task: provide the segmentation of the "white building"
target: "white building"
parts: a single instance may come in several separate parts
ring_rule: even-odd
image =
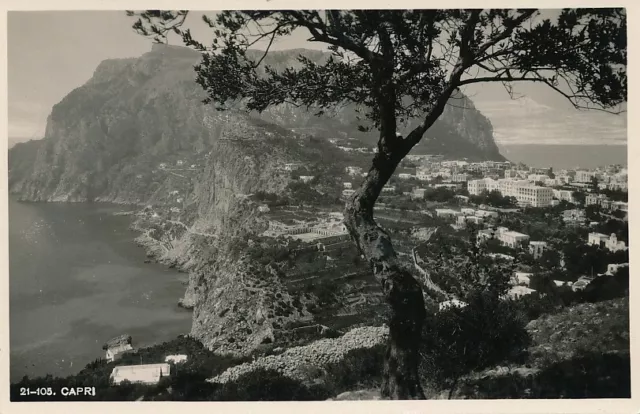
[[[601,246],[613,252],[627,249],[625,242],[621,241],[618,241],[617,237],[615,233],[612,233],[610,236],[600,233],[593,232],[595,233],[589,233],[588,238],[588,244],[592,245]]]
[[[515,190],[516,190],[514,197],[517,199],[519,204],[534,207],[548,207],[553,197],[553,192],[552,188],[530,185],[528,186],[516,186]]]
[[[350,182],[343,182],[343,188],[346,189],[352,189],[352,183]]]
[[[347,166],[345,169],[348,174],[353,175],[358,175],[362,174],[362,168],[360,167],[351,166]]]
[[[478,210],[474,212],[477,217],[481,217],[485,218],[490,217],[497,218],[499,215],[499,213],[495,211],[483,210]]]
[[[155,384],[159,382],[161,378],[170,376],[170,365],[167,363],[160,363],[158,364],[124,366],[118,366],[114,368],[111,374],[114,384],[118,385],[126,380],[132,383]]]
[[[382,192],[394,192],[396,191],[396,187],[394,186],[386,185],[382,187]]]
[[[472,208],[461,208],[461,213],[464,215],[475,215],[475,210]]]
[[[176,355],[169,355],[165,357],[165,362],[168,363],[172,363],[177,364],[186,362],[188,358],[187,355],[183,354],[178,354]]]
[[[431,176],[428,169],[422,168],[417,168],[416,171],[416,177],[417,179],[422,181],[426,181],[430,180]]]
[[[514,286],[508,291],[507,295],[512,298],[516,299],[530,294],[534,292],[535,292],[535,290],[527,287],[525,286]]]
[[[436,215],[438,217],[452,217],[456,216],[460,214],[459,212],[451,209],[435,209]]]
[[[420,188],[414,188],[411,193],[411,198],[414,199],[423,199],[425,195],[426,189]]]
[[[593,177],[595,177],[595,173],[590,171],[578,170],[575,175],[574,181],[580,183],[589,183],[591,182]]]
[[[345,197],[349,197],[352,196],[355,192],[355,190],[349,189],[345,189],[342,191],[342,195]]]
[[[573,195],[573,191],[567,190],[562,190],[552,189],[553,195],[553,196],[559,200],[564,200],[573,203],[574,201]]]
[[[398,176],[400,179],[409,179],[413,177],[411,174],[406,173],[402,173],[398,174]]]
[[[454,182],[467,182],[469,177],[468,178],[468,174],[464,173],[456,173],[451,175],[451,181]]]
[[[451,299],[453,300],[449,300],[439,303],[439,311],[441,311],[454,307],[462,308],[467,306],[467,303],[464,302],[457,299]]]
[[[533,255],[534,259],[537,259],[541,257],[543,253],[547,246],[547,243],[543,241],[531,241],[529,244],[529,252]]]
[[[543,182],[543,183],[550,178],[546,175],[542,174],[531,174],[526,178],[531,182]]]
[[[471,215],[461,215],[457,217],[457,219],[456,224],[460,226],[464,226],[468,223],[473,223],[476,225],[480,225],[483,223],[483,219],[480,217],[475,216]]]
[[[530,279],[532,275],[533,277],[533,273],[521,272],[515,272],[513,277],[512,282],[514,285],[527,286],[527,288],[530,284]]]
[[[263,213],[271,211],[270,210],[270,208],[265,204],[258,206],[258,211]]]
[[[307,183],[314,179],[314,176],[300,176],[300,180],[305,183]]]
[[[487,183],[486,179],[481,179],[477,180],[471,180],[468,182],[468,186],[467,188],[470,195],[479,195],[484,191],[488,191],[487,188]]]

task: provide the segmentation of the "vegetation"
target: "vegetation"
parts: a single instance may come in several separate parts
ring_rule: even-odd
[[[513,208],[517,207],[518,203],[516,197],[507,196],[503,196],[499,190],[486,191],[485,189],[480,195],[474,196],[475,195],[470,196],[469,201],[477,205],[486,204],[498,208]]]
[[[410,273],[400,267],[388,233],[378,226],[373,217],[373,207],[383,186],[394,173],[399,163],[423,137],[444,111],[446,104],[465,85],[483,82],[536,82],[547,85],[568,98],[575,107],[596,107],[610,109],[626,101],[626,15],[623,9],[564,9],[556,19],[538,19],[539,11],[534,9],[475,10],[409,10],[339,11],[295,10],[223,11],[214,18],[203,17],[215,36],[210,48],[193,38],[190,31],[182,27],[188,13],[152,10],[140,12],[133,28],[161,43],[170,31],[182,36],[184,43],[202,52],[202,62],[196,66],[197,82],[208,93],[204,103],[213,103],[217,109],[227,109],[230,102],[242,100],[248,110],[262,111],[269,107],[287,102],[307,106],[321,113],[345,104],[356,105],[363,117],[362,130],[377,128],[380,133],[377,152],[368,175],[347,205],[346,224],[358,247],[369,262],[391,308],[389,359],[382,389],[382,396],[395,399],[425,398],[418,376],[418,351],[425,313],[421,287]],[[332,57],[322,63],[300,57],[298,69],[277,70],[260,66],[262,58],[251,59],[246,51],[258,40],[269,41],[267,51],[276,38],[286,36],[296,29],[308,30],[311,41],[328,44]],[[413,120],[407,134],[397,135],[399,126]],[[246,34],[257,28],[257,39],[250,39]],[[486,76],[471,76],[482,68]]]

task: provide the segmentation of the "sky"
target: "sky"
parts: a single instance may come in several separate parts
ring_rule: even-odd
[[[8,136],[15,141],[43,138],[50,109],[70,92],[90,79],[99,63],[105,59],[141,56],[151,49],[151,41],[135,33],[131,28],[133,19],[118,11],[29,11],[31,12],[8,12],[8,92],[9,114]],[[626,145],[627,126],[626,115],[612,115],[594,111],[577,111],[562,97],[543,85],[530,83],[519,83],[516,88],[518,99],[511,99],[500,83],[466,85],[464,92],[471,97],[475,105],[493,123],[495,140],[500,144],[595,144]],[[323,44],[307,42],[308,33],[299,30],[274,45],[275,50],[302,48],[324,49]],[[194,12],[190,14],[187,22],[195,38],[206,44],[212,39],[208,28],[199,18],[204,13],[213,16],[212,12]],[[168,40],[172,44],[181,44],[175,35]]]

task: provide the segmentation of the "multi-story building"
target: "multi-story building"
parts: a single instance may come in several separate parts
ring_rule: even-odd
[[[515,193],[513,196],[517,199],[519,204],[524,206],[539,207],[545,207],[549,206],[553,197],[553,192],[551,188],[532,185],[525,186],[519,185],[515,187]]]
[[[581,170],[577,170],[575,174],[575,181],[581,183],[589,183],[591,182],[593,177],[595,177],[595,173],[590,171]]]
[[[451,181],[454,182],[467,182],[469,177],[468,178],[468,174],[464,173],[457,173],[451,175]]]
[[[509,231],[508,229],[502,227],[498,227],[496,235],[498,240],[504,245],[512,248],[516,248],[520,246],[530,238],[528,235],[521,233],[513,231]]]
[[[428,169],[422,168],[418,168],[416,171],[416,177],[417,179],[422,181],[426,181],[430,180],[431,175]]]
[[[474,180],[468,181],[468,190],[471,195],[480,195],[484,190],[489,192],[495,190],[499,190],[498,181],[494,180],[490,178],[483,178],[485,179]]]

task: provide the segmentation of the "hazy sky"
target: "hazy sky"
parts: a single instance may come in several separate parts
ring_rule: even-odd
[[[151,49],[151,41],[136,34],[131,28],[132,20],[124,12],[106,11],[57,11],[53,12],[8,12],[8,67],[9,137],[28,139],[42,137],[51,108],[73,89],[80,86],[90,78],[98,64],[104,59],[140,56]],[[471,97],[475,104],[491,121],[494,126],[496,140],[500,143],[549,143],[568,144],[593,143],[626,144],[626,115],[615,116],[593,111],[576,111],[561,97],[541,84],[518,84],[517,92],[526,96],[512,101],[499,83],[469,85],[465,91]],[[274,49],[306,48],[323,49],[322,44],[307,42],[308,33],[301,30],[280,41]],[[193,12],[189,19],[194,37],[206,44],[212,37],[200,19],[202,12]],[[177,37],[173,37],[169,43],[179,44]]]

